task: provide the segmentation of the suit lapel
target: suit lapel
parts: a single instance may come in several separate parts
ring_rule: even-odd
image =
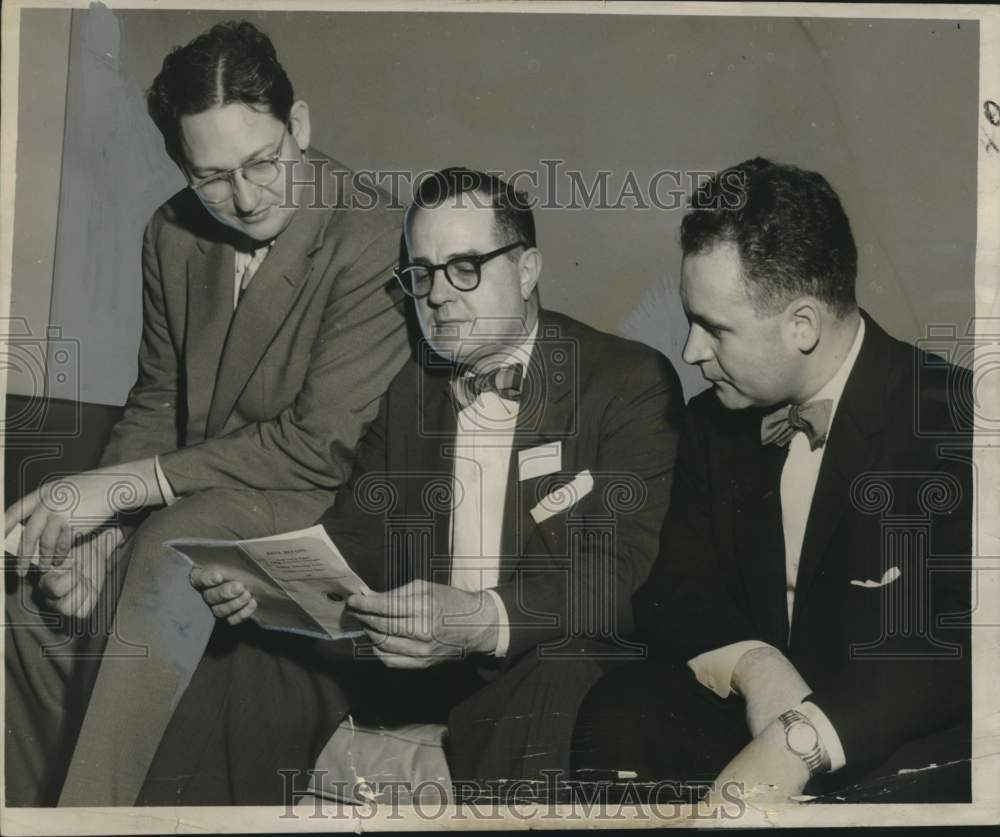
[[[760,422],[764,412],[750,409],[745,416],[740,416],[738,435],[734,436],[723,472],[730,480],[733,515],[733,540],[748,600],[754,613],[754,621],[761,629],[770,643],[781,649],[785,647],[788,635],[784,538],[782,524],[780,494],[780,475],[787,449],[775,446],[762,446],[760,442]]]
[[[219,434],[267,348],[285,322],[289,312],[308,280],[313,268],[312,255],[323,245],[323,236],[330,213],[303,206],[297,211],[288,227],[280,234],[249,285],[233,317],[222,353],[217,381],[208,418],[207,433],[210,437]],[[227,285],[231,304],[233,288],[231,268]]]
[[[220,362],[233,313],[233,285],[235,250],[227,241],[196,238],[197,247],[189,258],[187,265],[187,326],[185,340],[189,416],[197,417],[204,427],[218,378]]]
[[[546,311],[540,311],[537,337],[529,363],[510,459],[502,525],[500,578],[507,578],[524,554],[531,534],[537,529],[541,530],[543,541],[553,554],[564,554],[565,544],[558,543],[557,528],[536,525],[529,512],[541,498],[538,489],[544,480],[537,479],[521,481],[519,469],[519,453],[553,441],[564,443],[572,426],[573,412],[578,400],[577,382],[567,370],[565,345],[559,338],[565,338],[558,319]],[[564,448],[561,469],[566,467]]]
[[[408,423],[406,436],[409,440],[404,456],[406,471],[414,477],[406,479],[405,514],[409,520],[429,522],[431,528],[429,550],[406,550],[406,560],[411,561],[406,577],[432,579],[432,568],[441,571],[443,564],[450,562],[450,530],[453,483],[454,451],[457,423],[456,409],[448,393],[452,368],[422,341],[417,348],[420,380],[420,390],[416,394],[420,409],[399,419]],[[439,574],[435,580],[448,582]]]
[[[809,589],[830,547],[836,528],[850,505],[851,485],[858,476],[872,467],[878,445],[877,439],[884,427],[883,396],[888,369],[888,336],[864,314],[866,331],[862,347],[844,389],[830,432],[817,481],[804,537],[796,585],[793,626],[805,604]]]

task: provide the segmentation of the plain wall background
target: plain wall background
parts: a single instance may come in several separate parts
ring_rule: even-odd
[[[8,332],[12,339],[7,353],[8,391],[26,395],[38,395],[45,391],[46,348],[43,341],[49,324],[57,224],[71,19],[70,10],[45,10],[22,14],[20,73],[18,77],[19,134],[15,150],[15,166],[18,177],[13,235],[12,274]]]
[[[631,170],[643,185],[659,170],[714,170],[758,154],[821,171],[839,192],[851,219],[860,252],[859,300],[892,334],[912,341],[925,334],[928,324],[954,324],[963,331],[973,309],[978,92],[978,26],[955,22],[651,16],[454,13],[334,13],[264,12],[243,15],[269,32],[299,96],[311,105],[314,144],[355,169],[423,171],[455,164],[500,171],[545,170],[542,159],[562,159],[564,170],[580,170],[587,182],[606,169],[612,202]],[[80,392],[84,399],[121,404],[134,377],[138,335],[140,234],[152,206],[171,192],[177,174],[159,146],[149,147],[150,121],[135,105],[135,90],[148,87],[167,51],[232,13],[139,10],[105,12],[120,33],[120,44],[101,41],[109,70],[99,101],[114,111],[114,122],[93,119],[93,95],[79,136],[72,133],[72,115],[81,105],[70,77],[61,199],[94,181],[94,164],[109,141],[116,144],[116,167],[102,169],[99,200],[92,201],[85,235],[61,218],[58,243],[78,256],[52,280],[53,321],[82,344]],[[545,262],[542,302],[603,329],[635,336],[664,351],[681,371],[689,395],[701,388],[700,376],[679,361],[686,327],[677,296],[680,210],[541,209],[535,213]],[[52,196],[21,188],[31,164],[18,156],[17,214]],[[46,292],[40,284],[27,290],[15,269],[15,300]],[[84,30],[79,19],[96,12],[74,11],[74,39]],[[20,114],[35,105],[22,97]]]

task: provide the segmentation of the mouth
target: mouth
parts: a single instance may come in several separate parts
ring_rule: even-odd
[[[433,323],[433,332],[436,337],[457,337],[461,326],[464,321],[457,319],[453,319],[443,320],[435,319]]]
[[[270,207],[268,206],[249,214],[245,215],[240,218],[241,222],[251,224],[260,222],[270,213]]]

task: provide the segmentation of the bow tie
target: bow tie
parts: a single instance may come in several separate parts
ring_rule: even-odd
[[[451,395],[459,410],[467,408],[484,392],[494,392],[504,399],[517,401],[521,398],[523,382],[523,367],[519,364],[507,366],[500,366],[481,373],[456,377],[451,380]]]
[[[795,433],[800,431],[806,434],[812,451],[825,444],[833,405],[832,398],[804,403],[803,405],[788,405],[769,414],[763,418],[761,426],[761,445],[776,444],[782,446],[788,445]]]

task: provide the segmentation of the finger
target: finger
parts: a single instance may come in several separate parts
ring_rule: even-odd
[[[205,570],[196,566],[193,567],[189,576],[190,582],[195,589],[202,590],[220,585],[225,582],[222,576],[218,571],[210,570]]]
[[[89,615],[97,599],[97,589],[89,580],[85,579],[78,585],[71,598],[75,599],[77,604],[71,615],[79,619],[84,619]]]
[[[386,617],[363,613],[354,613],[355,618],[364,626],[382,634],[406,637],[421,641],[430,641],[432,637],[431,632],[427,626],[421,626],[420,621],[410,617]]]
[[[38,587],[42,594],[52,602],[63,598],[71,592],[76,583],[75,573],[70,570],[50,570],[42,575],[38,582]]]
[[[32,514],[38,502],[38,491],[33,491],[13,504],[5,510],[5,535],[9,535],[16,524],[24,521],[26,517]]]
[[[227,582],[223,584],[207,588],[202,593],[204,599],[209,605],[214,606],[227,603],[243,595],[247,590],[241,582]]]
[[[377,649],[385,653],[415,657],[456,656],[451,650],[436,643],[406,637],[390,635],[371,630],[366,630],[367,635]]]
[[[63,527],[61,530],[54,547],[54,557],[63,558],[68,555],[73,543],[72,534],[69,527]]]
[[[414,595],[411,583],[402,587],[380,593],[371,593],[367,595],[353,594],[347,599],[348,607],[357,613],[366,613],[384,616],[406,616],[413,615],[418,608],[422,608],[425,598],[421,595]]]
[[[52,568],[52,559],[56,552],[57,543],[64,538],[64,530],[68,530],[66,523],[59,515],[49,515],[38,539],[39,565],[44,572]],[[69,537],[67,531],[65,537]]]
[[[250,617],[257,609],[257,599],[251,599],[249,603],[244,606],[239,612],[227,618],[227,622],[231,625],[235,626],[241,623]]]
[[[251,598],[249,591],[244,591],[244,593],[233,599],[217,604],[212,607],[213,614],[218,618],[226,618],[236,613],[248,604]]]
[[[18,574],[22,576],[26,575],[29,563],[38,558],[38,539],[47,522],[48,514],[44,508],[39,508],[31,516],[24,525],[22,532],[20,559],[18,563]],[[23,573],[21,570],[23,562]],[[33,562],[37,564],[37,559]]]
[[[373,649],[377,657],[389,668],[416,670],[428,668],[433,663],[433,658],[427,657],[413,657],[383,652],[378,648]]]

